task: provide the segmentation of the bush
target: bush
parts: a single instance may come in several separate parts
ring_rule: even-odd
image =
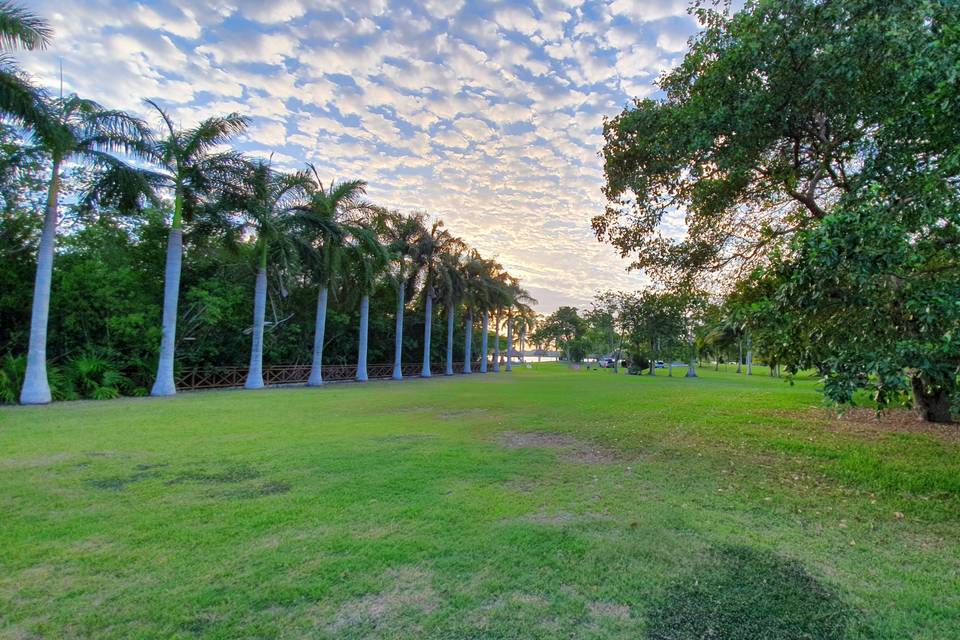
[[[105,355],[91,351],[83,354],[71,360],[67,366],[67,378],[71,389],[84,398],[101,400],[119,397],[123,388],[131,386],[129,379],[121,373],[114,363]]]

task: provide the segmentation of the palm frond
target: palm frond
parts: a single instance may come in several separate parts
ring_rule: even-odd
[[[53,35],[53,31],[48,22],[30,11],[8,0],[1,0],[0,5],[0,49],[9,50],[22,49],[29,50],[42,49],[49,45]]]

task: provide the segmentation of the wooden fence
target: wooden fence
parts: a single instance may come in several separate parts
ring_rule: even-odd
[[[178,370],[176,377],[177,390],[194,390],[241,387],[245,384],[248,371],[247,366],[226,366]],[[263,378],[265,386],[306,384],[312,367],[308,364],[296,365],[272,365],[263,367]],[[323,382],[338,382],[355,380],[357,371],[357,364],[348,365],[323,365],[322,370]],[[368,364],[367,369],[369,379],[388,379],[392,377],[393,364]],[[403,377],[419,377],[422,371],[422,363],[407,363],[400,366]],[[442,375],[445,370],[445,364],[431,364],[432,375]],[[463,362],[456,362],[453,367],[455,375],[463,372]],[[478,364],[473,368],[478,371]]]

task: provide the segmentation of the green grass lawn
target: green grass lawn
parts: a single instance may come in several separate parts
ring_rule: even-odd
[[[761,373],[750,378],[703,369],[699,379],[635,377],[545,364],[507,374],[357,385],[183,394],[173,399],[131,399],[0,410],[0,638],[227,638],[960,638],[960,439],[841,422],[822,410],[813,381],[790,385]]]

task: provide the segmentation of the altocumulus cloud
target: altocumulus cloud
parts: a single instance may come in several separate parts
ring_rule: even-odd
[[[589,220],[602,208],[602,118],[616,114],[632,97],[654,95],[653,79],[678,62],[688,37],[698,29],[682,0],[535,0],[512,2],[445,0],[214,0],[208,1],[38,0],[30,6],[51,20],[57,35],[48,52],[20,56],[25,67],[45,84],[56,86],[61,59],[65,88],[109,105],[146,114],[142,98],[154,98],[167,106],[184,125],[213,113],[240,110],[256,120],[240,147],[254,155],[274,154],[274,161],[291,167],[310,160],[328,177],[367,179],[375,201],[402,209],[426,209],[487,255],[494,255],[527,284],[547,312],[561,304],[586,304],[596,290],[609,287],[634,288],[644,284],[638,275],[624,273],[624,262],[593,238]]]

